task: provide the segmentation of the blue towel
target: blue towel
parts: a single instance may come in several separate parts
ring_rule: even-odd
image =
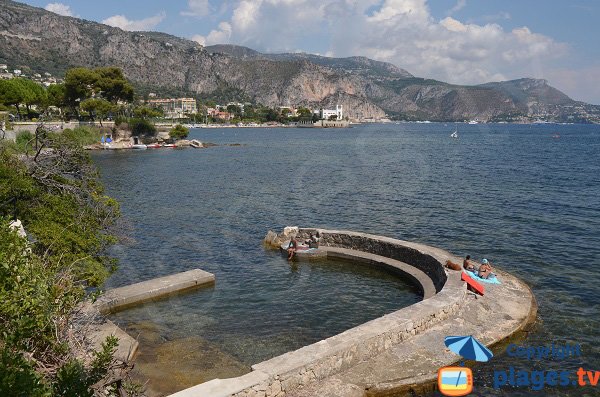
[[[489,278],[485,279],[478,277],[477,273],[475,273],[471,271],[466,271],[469,276],[471,276],[474,280],[486,283],[495,284],[501,284],[501,283],[497,278],[496,276],[492,274]]]

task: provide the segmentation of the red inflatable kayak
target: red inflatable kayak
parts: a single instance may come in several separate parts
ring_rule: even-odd
[[[472,291],[477,293],[483,296],[484,294],[484,286],[479,283],[467,274],[464,271],[461,276],[461,280],[466,282],[467,284],[467,288]]]

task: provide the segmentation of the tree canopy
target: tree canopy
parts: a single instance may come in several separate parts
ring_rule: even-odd
[[[90,116],[94,119],[98,118],[100,120],[100,124],[102,125],[102,121],[111,113],[115,110],[116,106],[112,103],[104,99],[98,98],[89,98],[80,103],[81,109],[89,112]]]
[[[76,107],[77,103],[92,97],[100,97],[110,102],[115,103],[120,100],[127,101],[133,100],[134,92],[132,85],[127,80],[120,69],[115,67],[103,67],[94,69],[82,68],[74,68],[67,71],[65,79],[66,102],[70,105]]]
[[[25,104],[28,108],[32,105],[44,105],[47,101],[47,93],[43,86],[31,80],[20,78],[14,78],[16,79],[4,80],[0,80],[0,100],[3,104],[15,106],[18,113],[20,110],[18,105]]]
[[[189,129],[180,124],[178,124],[173,128],[171,129],[169,134],[172,139],[183,139],[187,137],[189,133]]]

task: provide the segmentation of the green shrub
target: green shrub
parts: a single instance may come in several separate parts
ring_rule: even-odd
[[[81,147],[81,142],[98,134],[98,130],[86,127],[57,133],[40,134],[40,144],[53,149],[44,154],[36,161],[30,156],[18,156],[2,142],[0,146],[0,203],[12,203],[0,207],[0,396],[94,396],[94,386],[106,378],[113,363],[112,358],[118,342],[116,338],[108,338],[89,365],[77,360],[66,337],[75,309],[84,299],[86,286],[97,286],[103,283],[114,267],[115,262],[104,253],[107,246],[116,240],[109,228],[118,214],[118,205],[114,200],[104,195],[88,156]],[[20,236],[9,227],[9,216],[16,216],[22,221],[32,242]],[[98,392],[111,391],[111,395],[116,395],[114,386],[108,386]],[[27,136],[22,132],[20,140],[25,141]]]
[[[96,127],[86,126],[79,126],[72,130],[70,129],[64,129],[62,132],[65,138],[77,145],[89,145],[100,142],[101,136],[102,138],[102,133],[100,129]]]
[[[169,134],[172,139],[182,139],[186,138],[189,134],[189,129],[178,123],[175,127],[170,130]]]
[[[127,118],[123,116],[119,115],[114,118],[114,122],[115,126],[118,126],[124,123],[127,123]]]
[[[157,131],[155,126],[147,120],[134,118],[128,121],[129,126],[133,136],[140,136],[144,135],[147,136],[151,135],[155,135]]]
[[[34,144],[34,140],[35,136],[34,134],[27,130],[22,130],[17,133],[16,138],[16,148],[19,152],[24,153],[28,150],[32,150]]]

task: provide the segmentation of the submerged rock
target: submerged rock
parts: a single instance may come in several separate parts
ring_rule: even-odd
[[[160,328],[150,322],[131,324],[128,328],[128,332],[139,336],[139,353],[135,361],[134,378],[147,387],[146,394],[150,396],[162,396],[217,378],[237,377],[250,372],[251,368],[230,355],[224,352],[212,343],[200,337],[190,337],[172,340],[167,340],[163,336]]]

